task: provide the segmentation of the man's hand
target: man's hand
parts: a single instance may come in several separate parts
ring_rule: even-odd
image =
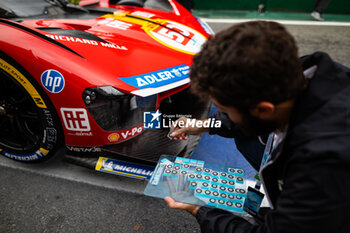
[[[176,122],[176,127],[170,127],[174,130],[175,130],[170,136],[175,140],[179,139],[180,140],[186,140],[188,139],[187,135],[199,135],[201,134],[209,131],[209,128],[203,128],[205,127],[199,128],[196,127],[196,123],[195,122],[194,127],[190,126],[191,127],[182,127],[184,128],[179,127],[179,122],[183,122],[183,125],[186,125],[186,122],[195,120],[196,121],[203,121],[205,120],[200,120],[187,118],[185,117],[180,117]]]
[[[197,206],[183,203],[179,202],[176,202],[173,198],[169,197],[165,197],[164,199],[168,205],[171,209],[175,209],[184,210],[188,212],[194,216],[196,216],[197,213],[200,207],[201,206]]]

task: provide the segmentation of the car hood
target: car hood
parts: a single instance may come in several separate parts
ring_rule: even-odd
[[[209,36],[192,15],[191,27],[179,22],[169,13],[161,16],[150,12],[138,10],[117,10],[112,14],[105,14],[100,17],[86,20],[56,19],[24,20],[21,24],[31,28],[66,46],[82,57],[82,61],[88,70],[103,70],[104,77],[99,80],[91,80],[91,85],[101,85],[108,83],[125,92],[140,96],[147,96],[169,90],[189,83],[189,67],[192,62],[192,56],[200,51],[202,45]]]

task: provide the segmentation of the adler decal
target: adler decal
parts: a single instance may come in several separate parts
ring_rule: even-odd
[[[130,85],[136,87],[140,89],[145,88],[152,88],[162,86],[168,84],[185,79],[189,77],[190,67],[184,64],[168,68],[161,70],[156,71],[139,75],[135,76],[127,77],[121,77],[120,79]]]

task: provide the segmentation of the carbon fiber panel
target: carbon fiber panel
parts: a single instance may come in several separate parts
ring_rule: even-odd
[[[191,144],[191,141],[180,141],[170,140],[167,136],[169,130],[165,129],[153,130],[147,130],[140,135],[126,142],[119,144],[113,145],[109,145],[102,148],[105,153],[115,153],[123,156],[153,162],[157,162],[161,154],[176,155],[181,155],[185,150],[187,144]]]

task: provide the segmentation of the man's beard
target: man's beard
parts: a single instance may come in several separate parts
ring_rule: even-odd
[[[249,113],[243,115],[243,120],[242,124],[237,124],[241,131],[247,136],[262,136],[267,135],[272,132],[276,130],[278,126],[277,122],[273,121],[268,121],[259,119],[253,116]]]

